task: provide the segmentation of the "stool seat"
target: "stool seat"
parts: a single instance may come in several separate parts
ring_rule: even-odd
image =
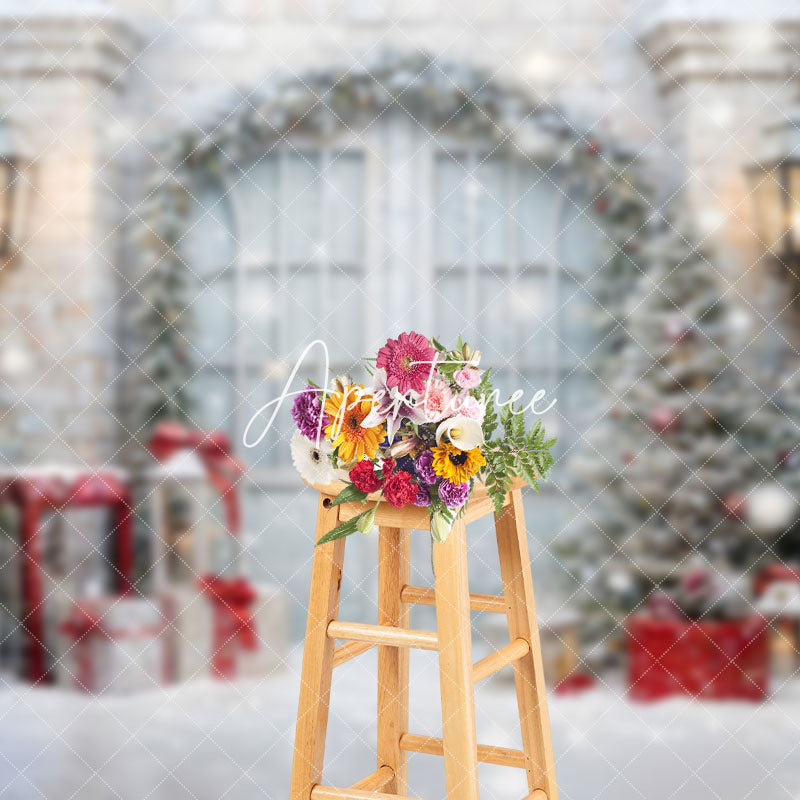
[[[524,481],[517,479],[509,489],[499,516],[483,483],[474,487],[466,510],[455,522],[447,541],[433,543],[434,588],[410,586],[410,530],[429,530],[429,509],[409,506],[397,510],[381,499],[374,519],[379,528],[378,575],[378,625],[337,619],[346,536],[317,546],[314,553],[290,793],[290,800],[408,800],[408,752],[428,753],[443,757],[448,800],[479,800],[478,762],[484,762],[525,769],[529,792],[524,800],[558,800],[542,663],[521,494]],[[323,785],[322,776],[332,670],[377,646],[378,740],[376,770],[348,788]],[[477,743],[473,685],[509,665],[514,670],[522,743],[520,750]],[[431,650],[438,653],[443,720],[441,738],[409,732],[409,649]],[[503,588],[503,595],[470,594],[468,590],[466,523],[494,513]],[[506,614],[510,642],[473,664],[470,610]],[[320,493],[315,541],[365,509],[361,501],[332,505],[345,483],[313,487]],[[413,603],[436,606],[437,631],[414,630],[409,626],[410,607]],[[378,493],[369,496],[366,503],[379,501]]]
[[[375,522],[376,526],[399,527],[417,530],[429,530],[430,526],[428,509],[423,507],[409,506],[397,509],[384,500],[380,500],[376,513]],[[475,482],[463,518],[465,523],[472,522],[494,512],[494,507],[484,482]],[[348,484],[339,481],[324,485],[307,483],[321,494],[329,508],[332,501]],[[340,504],[339,509],[338,523],[345,522],[363,512],[366,507],[361,501]],[[511,492],[528,484],[521,478],[514,478],[507,495],[505,505],[509,504]],[[366,504],[375,503],[380,497],[379,491],[367,495]]]

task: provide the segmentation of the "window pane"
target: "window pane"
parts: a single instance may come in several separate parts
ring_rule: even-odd
[[[215,181],[204,179],[198,181],[193,190],[195,200],[190,211],[185,234],[178,244],[190,270],[201,279],[217,273],[233,262],[236,250],[236,244],[232,234],[232,216],[229,199],[224,194],[223,188]]]
[[[317,257],[321,242],[321,199],[320,160],[317,155],[304,152],[291,152],[287,155],[285,181],[283,188],[284,208],[284,223],[286,234],[287,257],[288,263],[303,264]]]
[[[561,233],[558,244],[558,258],[561,264],[575,274],[582,275],[591,275],[596,268],[599,258],[604,252],[603,242],[605,238],[593,214],[590,199],[578,196],[566,199],[562,220]]]
[[[537,391],[542,390],[546,391],[544,397],[535,403],[536,410],[540,412],[547,408],[556,396],[554,389],[554,382],[549,371],[539,368],[519,369],[514,375],[515,387],[523,390],[522,404],[528,407]],[[540,419],[545,423],[546,418],[550,418],[551,412],[546,415],[535,414],[526,410],[526,420],[531,424]]]
[[[243,455],[249,465],[259,469],[272,468],[290,463],[289,442],[294,429],[289,411],[294,397],[290,397],[285,400],[277,414],[275,420],[259,445],[251,448],[242,448]],[[262,406],[280,397],[290,370],[285,365],[272,361],[247,371],[245,378],[245,397],[243,401],[243,419],[245,425]],[[261,413],[249,433],[250,439],[255,440],[261,434],[275,407],[271,406]],[[304,371],[297,379],[292,391],[300,391],[304,385],[306,375]]]
[[[554,305],[550,298],[551,291],[549,274],[544,268],[528,268],[523,270],[515,277],[511,294],[510,313],[510,320],[515,332],[515,346],[518,350],[518,356],[526,362],[541,361],[542,353],[552,353],[551,346],[554,336],[555,320],[547,321],[554,309]]]
[[[236,392],[231,384],[230,375],[227,371],[210,368],[202,369],[192,380],[191,387],[191,393],[193,404],[192,421],[198,427],[205,430],[222,430],[232,435],[233,421],[233,413],[236,403]]]
[[[481,340],[481,346],[493,362],[496,356],[509,357],[513,350],[513,330],[509,316],[510,305],[509,276],[507,270],[480,270],[478,282],[478,328]]]
[[[597,392],[595,379],[591,373],[583,369],[575,369],[565,374],[557,392],[558,400],[556,408],[560,410],[562,420],[561,429],[561,435],[567,443],[571,443],[579,439],[588,426],[592,424],[600,412],[596,406]]]
[[[467,254],[469,238],[466,196],[466,189],[469,180],[463,160],[456,159],[447,154],[439,153],[435,160],[435,250],[437,263],[444,265],[463,261]]]
[[[595,305],[591,297],[582,286],[565,273],[560,273],[559,278],[559,334],[567,363],[589,355],[597,345],[596,328],[593,312]]]
[[[328,343],[331,359],[348,363],[362,358],[365,350],[363,275],[360,271],[346,271],[332,267],[329,277],[330,284],[329,296],[336,299],[333,303],[325,304],[325,317],[322,332],[323,339]],[[346,308],[346,315],[342,312]]]
[[[553,217],[561,202],[560,194],[553,184],[552,180],[535,165],[523,164],[518,167],[517,180],[517,188],[518,200],[515,211],[519,226],[519,246],[520,258],[523,263],[541,263],[547,261],[552,248],[555,231]]]
[[[231,191],[235,199],[238,214],[237,221],[237,237],[239,241],[241,264],[245,267],[261,266],[275,262],[277,258],[279,229],[279,194],[277,157],[273,155],[265,155],[261,159],[247,167],[245,171],[237,180]]]
[[[226,362],[232,359],[236,323],[234,289],[234,274],[232,270],[228,270],[219,276],[208,281],[206,285],[198,286],[191,312],[193,317],[194,343],[200,352],[200,358],[205,361]]]
[[[454,346],[458,334],[462,333],[466,339],[470,340],[470,329],[474,332],[473,321],[469,318],[468,303],[468,277],[466,269],[458,267],[439,272],[435,283],[433,303],[434,313],[431,325],[431,334],[437,337],[447,347]]]
[[[243,290],[241,323],[242,327],[241,333],[244,343],[244,353],[247,360],[262,363],[268,359],[276,357],[280,346],[278,339],[279,311],[280,296],[276,278],[272,271],[262,270],[249,272],[243,276]]]
[[[478,258],[483,262],[494,265],[507,263],[509,255],[509,178],[508,161],[503,157],[492,156],[478,164],[476,171],[476,189],[478,193],[476,229]]]
[[[333,158],[326,175],[331,184],[328,208],[329,217],[328,228],[330,240],[328,247],[330,259],[336,264],[353,265],[362,263],[364,258],[364,208],[364,160],[362,154],[345,153]]]
[[[320,282],[320,269],[313,264],[292,269],[286,285],[281,293],[282,303],[285,309],[286,346],[290,348],[300,347],[300,353],[307,343],[320,337],[320,323],[323,306],[323,292]]]

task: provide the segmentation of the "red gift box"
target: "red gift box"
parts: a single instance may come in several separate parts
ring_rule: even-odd
[[[760,700],[767,695],[769,654],[766,622],[759,617],[734,620],[694,622],[679,620],[661,620],[637,615],[627,623],[629,692],[632,699],[650,701],[676,694],[686,694],[707,699],[737,699]]]
[[[776,563],[770,565],[759,572],[754,580],[754,591],[757,597],[762,595],[770,584],[777,582],[791,582],[800,583],[800,565],[792,565],[780,563]]]

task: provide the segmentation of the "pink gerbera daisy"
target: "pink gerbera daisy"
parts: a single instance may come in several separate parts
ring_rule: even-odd
[[[391,388],[397,388],[401,394],[406,395],[410,392],[421,393],[425,388],[425,384],[431,373],[436,352],[425,336],[413,332],[400,334],[396,340],[390,339],[378,352],[375,366],[385,368],[387,379],[387,385]]]

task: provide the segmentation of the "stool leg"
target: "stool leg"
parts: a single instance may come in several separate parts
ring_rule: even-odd
[[[436,611],[438,633],[445,776],[448,800],[478,800],[477,746],[473,690],[470,606],[468,582],[465,523],[458,519],[445,543],[433,543]]]
[[[313,561],[308,612],[290,792],[290,800],[309,800],[312,788],[321,781],[325,743],[335,642],[327,636],[327,626],[337,615],[338,611],[345,539],[341,538],[315,548]],[[315,542],[338,523],[338,508],[326,508],[321,497],[318,514]]]
[[[514,670],[523,746],[527,764],[526,771],[530,791],[543,790],[549,800],[557,800],[557,790],[539,635],[536,616],[528,547],[520,489],[511,492],[511,502],[495,520],[501,572],[507,609],[510,639],[523,638],[531,644],[529,654],[514,663]]]
[[[409,648],[378,646],[378,733],[377,742],[378,768],[388,766],[395,772],[395,777],[384,791],[391,794],[407,795],[407,753],[400,750],[399,744],[401,735],[408,732],[408,706]],[[408,584],[410,575],[410,531],[406,529],[380,527],[379,534],[378,608],[378,624],[405,628],[409,628],[409,606],[401,601],[401,589]]]

